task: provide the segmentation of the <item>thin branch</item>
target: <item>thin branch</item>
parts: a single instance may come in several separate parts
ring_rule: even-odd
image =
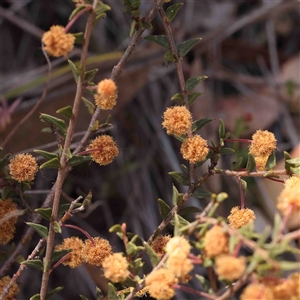
[[[265,178],[284,175],[289,175],[287,171],[285,169],[268,171],[259,171],[255,172],[241,171],[236,171],[220,169],[215,168],[213,172],[215,174],[225,175],[229,176],[242,177],[260,177]]]

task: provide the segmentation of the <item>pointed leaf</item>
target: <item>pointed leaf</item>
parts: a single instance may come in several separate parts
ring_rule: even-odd
[[[87,99],[83,97],[82,96],[82,100],[88,111],[91,115],[94,113],[95,109],[95,105]]]
[[[200,119],[193,122],[192,129],[193,133],[197,132],[199,130],[206,124],[212,121],[214,119],[208,118],[202,118],[204,119]]]
[[[255,169],[256,165],[255,160],[252,154],[248,153],[248,158],[246,168],[247,172],[249,172],[249,173],[253,171]]]
[[[158,197],[159,211],[162,218],[163,219],[165,219],[170,211],[171,210],[169,205],[163,200],[159,198]]]
[[[174,62],[175,60],[175,59],[171,51],[169,50],[165,53],[164,58],[164,63],[167,67],[169,61],[170,61]]]
[[[75,38],[75,42],[73,43],[79,44],[81,44],[79,45],[83,44],[84,38],[84,34],[81,32],[77,32],[79,33],[72,33],[72,34]]]
[[[172,202],[173,206],[176,206],[177,205],[177,201],[179,196],[179,193],[176,187],[173,185],[172,190]]]
[[[290,164],[293,164],[297,166],[299,166],[300,164],[300,157],[295,157],[297,158],[289,159],[286,161]]]
[[[169,6],[166,11],[166,15],[169,22],[171,22],[176,16],[180,8],[183,4],[184,3],[176,3],[176,4]]]
[[[199,77],[189,78],[186,82],[186,90],[189,91],[196,87],[199,83],[207,79],[209,77],[205,76],[201,76]]]
[[[242,187],[242,188],[244,195],[246,195],[247,189],[247,182],[245,180],[241,179],[240,179]]]
[[[182,94],[183,93],[178,93],[174,95],[171,99],[173,101],[175,101],[179,103],[180,104],[184,104],[184,100]]]
[[[194,191],[193,196],[193,197],[198,198],[210,198],[212,194],[211,192],[204,190],[200,188],[198,188]]]
[[[48,230],[47,227],[46,227],[42,225],[30,222],[25,222],[28,226],[32,227],[42,238],[47,238],[48,234]]]
[[[92,161],[92,157],[90,156],[77,156],[75,155],[73,156],[67,161],[67,165],[70,166],[76,166],[85,162],[89,162]]]
[[[141,271],[144,264],[142,260],[142,258],[137,258],[139,259],[134,260],[132,264],[133,269],[134,269],[136,274],[137,274]]]
[[[51,262],[55,262],[60,260],[61,258],[65,256],[69,253],[72,252],[72,249],[66,249],[62,250],[54,250],[52,254],[51,261]]]
[[[111,7],[110,6],[106,4],[101,1],[99,1],[96,6],[95,11],[95,13],[97,16],[102,14],[106,12],[111,10]]]
[[[117,294],[115,287],[110,283],[108,283],[108,300],[116,300],[120,299],[118,295]]]
[[[58,286],[60,287],[57,287],[49,292],[48,292],[46,296],[46,300],[51,299],[51,297],[55,294],[59,292],[65,287],[62,286]]]
[[[56,113],[61,114],[69,119],[73,117],[72,107],[71,106],[67,106],[62,108],[61,108],[56,111]]]
[[[78,82],[78,78],[79,72],[77,68],[74,63],[70,60],[68,58],[68,62],[73,74],[73,76],[75,80],[76,84]]]
[[[34,260],[27,260],[20,263],[23,264],[27,266],[32,267],[38,270],[43,270],[43,264],[41,260],[37,259],[32,259]]]
[[[89,192],[82,202],[82,206],[86,208],[87,207],[90,205],[92,198],[93,195],[91,189]]]
[[[289,173],[290,169],[290,164],[286,161],[288,160],[292,159],[291,158],[290,154],[288,152],[284,151],[284,155],[285,167],[286,171],[288,171]]]
[[[178,45],[177,50],[178,48],[178,53],[180,57],[184,57],[197,43],[202,39],[200,38],[195,38],[188,41],[186,41]]]
[[[143,21],[142,25],[143,23],[143,28],[146,29],[151,30],[153,27],[151,23],[147,21]]]
[[[49,124],[54,126],[55,127],[59,130],[62,132],[60,133],[65,133],[67,129],[67,127],[65,121],[61,119],[57,118],[47,114],[41,113],[40,116],[41,121],[42,121]]]
[[[40,169],[50,168],[59,169],[60,167],[60,163],[57,157],[55,158],[54,158],[46,162],[40,166]]]
[[[47,159],[51,159],[56,158],[59,156],[55,153],[49,152],[42,150],[34,150],[32,151],[42,156]]]
[[[292,173],[295,174],[300,174],[300,167],[298,166],[299,167],[294,167],[296,168],[292,167],[290,168]]]
[[[225,128],[224,121],[221,119],[219,119],[219,125],[218,134],[220,139],[223,138],[224,138],[225,132]]]
[[[203,94],[199,92],[195,92],[188,95],[188,101],[189,105],[192,105],[199,96]]]
[[[96,68],[85,72],[84,77],[84,82],[87,83],[93,80],[94,76],[95,76],[99,69]]]
[[[8,153],[0,160],[0,169],[3,169],[8,163],[9,159],[11,155],[12,154]]]
[[[276,159],[275,152],[274,150],[270,156],[269,156],[265,166],[266,170],[268,170],[273,169],[276,165]]]
[[[231,170],[238,170],[242,168],[243,162],[243,158],[241,157],[239,157],[236,162],[234,162],[232,163]]]
[[[189,186],[189,179],[187,175],[183,173],[172,171],[174,172],[169,172],[168,174],[172,177],[178,182],[182,184],[182,185]]]
[[[173,135],[178,141],[183,142],[184,142],[187,137],[185,136],[187,135],[180,135],[182,136],[174,135]]]
[[[11,190],[8,186],[4,186],[2,189],[2,198],[0,199],[7,199],[9,194],[11,191]]]
[[[163,47],[167,49],[169,49],[169,43],[167,37],[164,35],[148,35],[150,36],[146,36],[144,39],[151,41],[152,41]]]
[[[85,5],[82,5],[78,6],[74,9],[70,15],[69,20],[69,21],[73,19],[78,13],[86,7]]]
[[[159,257],[153,249],[149,244],[145,242],[144,244],[148,255],[149,256],[152,267],[157,267],[155,266],[159,263],[160,259]]]
[[[56,220],[54,223],[54,228],[53,228],[55,233],[61,233],[62,231],[60,226],[58,222]]]
[[[40,294],[36,294],[29,299],[31,300],[40,300]]]
[[[109,230],[109,232],[122,232],[121,225],[120,224],[116,224],[112,226]]]
[[[227,147],[223,147],[221,148],[219,153],[222,154],[230,154],[235,153],[235,150],[231,148]]]
[[[50,221],[52,212],[52,208],[48,207],[49,208],[38,208],[34,210],[36,212],[40,214],[45,220]]]

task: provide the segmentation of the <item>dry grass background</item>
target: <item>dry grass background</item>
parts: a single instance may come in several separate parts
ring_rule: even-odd
[[[276,135],[279,150],[293,150],[299,142],[299,96],[300,4],[296,1],[195,1],[186,1],[173,25],[175,39],[179,42],[194,37],[202,37],[203,41],[196,46],[184,62],[185,78],[207,74],[210,78],[197,89],[204,94],[193,108],[194,119],[205,117],[216,118],[212,123],[204,128],[202,135],[209,140],[215,140],[219,116],[223,118],[228,130],[249,139],[254,131],[259,128],[272,130]],[[166,135],[161,126],[161,117],[166,107],[172,104],[170,99],[178,90],[178,82],[173,64],[163,66],[163,50],[147,41],[141,41],[118,82],[119,90],[118,106],[112,111],[112,127],[109,132],[117,140],[120,147],[120,155],[114,163],[105,167],[88,164],[81,165],[73,170],[65,183],[63,201],[67,202],[92,190],[93,198],[92,204],[87,211],[72,218],[71,222],[85,229],[93,236],[100,236],[108,238],[116,251],[124,250],[116,236],[108,233],[108,228],[114,224],[125,222],[130,230],[144,238],[149,237],[160,221],[157,202],[158,196],[170,204],[171,200],[172,181],[167,172],[179,171],[182,160],[178,155],[179,142]],[[30,110],[42,93],[47,66],[41,51],[40,36],[53,24],[65,24],[74,4],[70,1],[6,0],[1,2],[0,11],[0,89],[2,105],[1,118],[7,117],[3,99],[10,105],[20,96],[22,101],[11,115],[11,123],[1,126],[1,142],[23,116]],[[58,108],[72,104],[75,85],[64,58],[53,60],[54,77],[45,100],[27,123],[20,127],[15,135],[5,147],[4,152],[14,153],[32,149],[56,150],[55,137],[41,132],[43,125],[38,119],[39,111],[53,115]],[[89,68],[99,68],[96,81],[109,76],[111,70],[130,40],[128,36],[131,20],[122,12],[121,1],[105,1],[113,8],[96,27],[91,40]],[[51,276],[51,286],[65,285],[65,289],[55,299],[79,299],[78,293],[95,300],[95,281],[99,280],[99,270],[82,268],[74,270],[61,266]],[[256,210],[257,216],[256,226],[261,229],[271,221],[275,207],[274,196],[270,197],[265,185],[250,180],[246,204]],[[238,189],[232,178],[215,177],[208,182],[206,188],[216,193],[225,190],[231,195],[220,213],[227,214],[232,206],[239,202]],[[55,171],[40,171],[31,198],[31,205],[35,208],[40,206],[56,177]],[[16,299],[27,299],[39,290],[41,275],[32,269],[27,269],[20,278],[21,291]],[[90,117],[83,106],[77,128],[78,137],[87,125]],[[159,19],[154,19],[152,34],[163,34],[163,28]],[[37,235],[21,253],[25,258],[32,249],[38,238]],[[71,31],[76,33],[82,30],[85,21],[82,17]],[[150,9],[152,1],[142,1],[142,15]],[[248,128],[238,133],[237,119],[243,120]],[[79,47],[70,54],[69,58],[76,61],[80,51]],[[71,230],[64,229],[63,237],[79,234]],[[19,234],[15,239],[17,243],[24,226],[21,220],[18,224]],[[201,208],[204,204],[192,198],[192,204]],[[232,157],[222,161],[224,167],[229,167]],[[191,299],[180,293],[176,299]],[[105,120],[108,114],[103,114],[100,119]],[[291,79],[295,84],[286,83]],[[56,237],[59,243],[62,237]],[[179,190],[185,189],[178,185]]]

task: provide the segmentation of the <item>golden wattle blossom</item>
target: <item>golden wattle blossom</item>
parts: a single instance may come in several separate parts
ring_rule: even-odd
[[[75,268],[79,266],[83,263],[83,257],[82,252],[84,244],[82,240],[80,238],[76,237],[69,237],[71,238],[66,238],[64,239],[62,244],[56,246],[54,250],[71,250],[73,251],[68,254],[68,258],[61,263],[72,268]]]
[[[2,200],[1,198],[0,200],[0,244],[5,245],[10,241],[13,239],[15,231],[15,224],[17,221],[17,216],[12,216],[8,219],[1,223],[1,219],[10,214],[14,215],[14,211],[17,211],[17,205],[10,199]]]
[[[187,134],[190,129],[192,125],[192,116],[189,110],[184,106],[175,106],[170,108],[169,108],[164,112],[162,125],[166,130],[168,135],[183,135]]]
[[[268,287],[263,284],[257,283],[251,283],[253,284],[249,284],[244,290],[240,298],[242,300],[264,300],[262,299],[271,300],[278,300],[274,298],[274,295],[272,289]]]
[[[170,255],[175,254],[173,253],[179,252],[183,253],[187,256],[190,252],[191,247],[189,243],[184,237],[177,236],[172,238],[171,238],[169,242],[167,243],[166,248],[166,252]]]
[[[283,213],[281,214],[285,214],[292,208],[294,213],[299,213],[300,209],[300,177],[299,175],[295,175],[286,180],[284,189],[281,193],[278,198],[277,208]]]
[[[204,246],[205,254],[209,257],[215,257],[222,254],[227,254],[229,250],[228,245],[229,240],[228,235],[228,234],[224,232],[222,227],[217,225],[216,225],[206,232],[204,240]]]
[[[273,287],[274,298],[277,299],[289,299],[293,300],[300,299],[300,273],[293,273],[286,279],[282,279],[282,281],[278,284]]]
[[[36,173],[37,173],[38,169],[38,165],[35,158],[30,154],[19,154],[15,156],[15,157],[11,159],[9,164],[10,174],[12,178],[19,182],[32,181],[33,181]]]
[[[97,266],[101,266],[105,258],[111,255],[112,255],[112,248],[108,241],[108,240],[97,237],[94,240],[95,246],[89,239],[85,240],[85,244],[83,248],[83,251],[84,261],[89,264]]]
[[[98,83],[98,89],[97,87],[98,93],[94,97],[96,105],[102,109],[105,110],[110,110],[116,105],[117,95],[117,87],[114,81],[110,79],[104,79]]]
[[[166,244],[167,244],[171,237],[168,235],[164,235],[166,236],[159,236],[155,238],[151,244],[151,246],[157,255],[161,258],[163,257],[166,252],[165,249]]]
[[[2,299],[5,300],[14,300],[15,298],[15,296],[19,291],[18,285],[15,282],[11,288],[10,287],[8,294]],[[3,293],[4,289],[9,283],[11,279],[9,276],[5,276],[0,279],[0,296]]]
[[[174,288],[172,287],[173,285],[178,283],[178,280],[177,280],[172,272],[166,269],[161,269],[155,270],[149,274],[146,278],[145,284],[148,289],[150,296],[158,300],[164,300],[171,299],[175,294]]]
[[[45,47],[45,51],[50,55],[55,56],[53,57],[58,57],[67,55],[70,51],[72,51],[74,46],[75,38],[72,34],[66,33],[64,32],[65,28],[61,26],[57,25],[50,26],[50,30],[44,33],[42,39],[43,44],[44,43]]]
[[[241,209],[237,206],[232,208],[229,217],[228,215],[228,219],[230,226],[231,227],[237,229],[238,229],[244,226],[249,223],[253,223],[255,219],[256,218],[254,213],[251,209],[247,208]]]
[[[229,281],[233,281],[241,277],[244,272],[246,268],[246,261],[245,257],[235,257],[228,255],[221,255],[216,257],[216,272],[221,278]]]
[[[119,151],[116,143],[111,136],[107,135],[103,135],[99,136],[91,142],[87,148],[87,150],[94,150],[90,152],[90,156],[92,157],[94,161],[100,165],[106,165],[112,162],[116,156],[118,156]]]
[[[203,161],[206,157],[209,151],[207,141],[204,139],[199,135],[195,135],[192,137],[188,138],[183,142],[181,146],[180,151],[184,159],[189,161],[191,163],[195,163]]]
[[[128,267],[129,265],[126,259],[122,254],[123,253],[115,253],[107,257],[103,260],[102,267],[104,272],[104,276],[111,281],[115,283],[119,282],[123,282],[130,273],[129,274]]]

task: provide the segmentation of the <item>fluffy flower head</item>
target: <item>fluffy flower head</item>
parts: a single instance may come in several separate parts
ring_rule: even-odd
[[[19,182],[30,181],[34,180],[35,175],[38,170],[38,166],[36,161],[34,157],[30,154],[19,154],[10,160],[9,168],[11,177]]]
[[[175,292],[172,286],[178,282],[173,273],[166,269],[160,269],[153,271],[146,279],[146,285],[148,289],[150,296],[158,300],[166,300],[172,298],[175,294]]]
[[[251,209],[247,208],[241,209],[237,206],[232,208],[229,216],[228,217],[229,222],[231,227],[237,229],[238,229],[249,223],[253,223],[255,219],[256,218],[254,213]]]
[[[271,288],[268,287],[263,284],[255,283],[251,283],[253,284],[248,285],[243,292],[240,298],[242,300],[264,300],[262,299],[271,300],[276,300],[274,297],[273,293]]]
[[[72,268],[75,268],[81,265],[83,262],[82,250],[84,245],[83,241],[80,238],[76,237],[71,237],[63,240],[63,243],[55,247],[55,250],[67,250],[69,249],[73,251],[69,253],[69,257],[65,260],[64,259],[63,264]]]
[[[50,55],[55,56],[53,57],[58,57],[67,55],[70,51],[72,51],[74,46],[75,38],[72,34],[68,34],[64,32],[64,27],[58,25],[55,25],[51,26],[49,31],[45,32],[42,38],[42,42],[44,43],[46,52]]]
[[[187,134],[192,124],[192,117],[190,111],[184,106],[176,106],[169,108],[164,112],[162,125],[166,130],[169,135],[173,134],[176,135],[183,135]]]
[[[195,135],[192,137],[188,138],[183,142],[181,146],[180,151],[184,159],[189,161],[191,163],[195,163],[203,161],[206,157],[209,151],[207,143],[208,142],[199,135]]]
[[[90,154],[94,161],[101,165],[106,165],[112,162],[119,152],[117,145],[111,136],[107,135],[103,135],[99,136],[91,142],[87,148],[87,150],[95,150],[90,152]]]
[[[273,292],[276,300],[277,299],[289,299],[293,300],[300,299],[300,273],[292,273],[287,279],[283,279],[281,283],[273,287]]]
[[[117,93],[117,87],[114,81],[110,79],[104,79],[98,83],[98,92],[99,93],[94,96],[95,102],[97,106],[104,110],[110,110],[116,105]]]
[[[228,248],[228,243],[229,241],[228,236],[223,230],[221,226],[216,225],[206,232],[204,240],[205,242],[205,247],[204,245],[205,252],[208,257],[215,257],[222,254],[227,254],[229,249]]]
[[[272,154],[276,147],[276,140],[274,134],[266,130],[265,131],[259,130],[258,130],[253,134],[252,138],[252,142],[249,148],[249,153],[253,155],[254,156],[267,156],[267,157]]]
[[[229,281],[233,281],[239,278],[244,272],[246,267],[245,258],[246,257],[235,257],[228,255],[222,255],[217,257],[216,258],[216,273],[222,278]]]
[[[102,265],[104,271],[104,275],[105,277],[113,282],[120,282],[124,281],[129,274],[128,267],[129,265],[126,259],[122,254],[123,253],[115,253],[111,255],[106,257],[103,262]]]
[[[94,240],[95,246],[88,238],[85,242],[85,244],[83,248],[83,254],[85,262],[96,266],[101,266],[105,258],[111,255],[112,254],[112,250],[111,246],[107,240],[97,237]]]
[[[171,238],[169,242],[167,243],[166,248],[166,252],[170,255],[174,254],[179,252],[184,254],[186,257],[190,252],[191,247],[189,243],[184,237],[176,236],[172,238]]]
[[[19,289],[16,283],[15,282],[11,288],[10,287],[8,294],[2,299],[5,300],[11,300],[15,299],[15,295],[19,292]],[[9,283],[11,279],[9,276],[5,276],[0,279],[0,296],[3,293],[4,289]]]
[[[4,245],[6,244],[13,239],[15,231],[15,224],[17,221],[17,216],[12,216],[15,214],[13,213],[17,211],[17,205],[10,199],[8,199],[4,200],[0,199],[0,244]],[[1,218],[2,220],[9,214],[13,215],[5,221],[1,222]]]

